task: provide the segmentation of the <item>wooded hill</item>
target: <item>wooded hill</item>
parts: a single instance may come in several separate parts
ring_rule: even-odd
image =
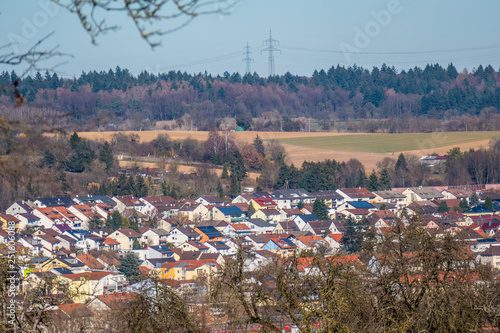
[[[442,125],[444,130],[488,130],[499,128],[500,90],[500,73],[490,65],[461,73],[450,63],[446,68],[436,64],[399,71],[384,64],[371,70],[356,66],[349,67],[333,66],[327,70],[314,71],[311,77],[294,76],[290,73],[266,78],[253,74],[226,73],[221,77],[208,74],[191,74],[173,71],[156,75],[145,71],[135,77],[128,70],[117,67],[113,70],[98,72],[92,71],[71,79],[64,79],[47,72],[21,78],[13,71],[0,74],[0,87],[7,87],[17,81],[17,89],[30,104],[30,112],[37,113],[42,109],[67,115],[67,122],[94,128],[112,124],[116,126],[132,119],[126,129],[142,129],[150,127],[155,121],[177,120],[177,126],[191,126],[201,130],[212,129],[220,124],[221,119],[228,117],[235,118],[244,129],[298,131],[303,130],[307,125],[295,118],[304,117],[321,120],[321,130],[329,130],[333,125],[355,120],[372,120],[371,127],[336,128],[341,130],[403,132],[431,131]],[[10,106],[14,101],[13,89],[6,89],[0,92],[0,105],[5,113],[11,110]],[[401,119],[410,119],[419,116],[420,122],[394,122]],[[99,121],[90,123],[97,116]]]

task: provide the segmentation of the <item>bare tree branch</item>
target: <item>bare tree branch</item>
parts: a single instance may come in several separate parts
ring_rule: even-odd
[[[133,22],[141,37],[153,48],[160,45],[159,41],[154,38],[174,32],[184,27],[192,21],[197,16],[216,13],[226,16],[239,0],[121,0],[117,1],[105,0],[51,0],[55,3],[77,15],[83,28],[91,36],[92,43],[96,44],[97,37],[112,31],[119,29],[119,25],[107,24],[105,17],[105,12],[116,12],[126,14]],[[171,28],[154,28],[161,21],[166,21],[170,24]]]

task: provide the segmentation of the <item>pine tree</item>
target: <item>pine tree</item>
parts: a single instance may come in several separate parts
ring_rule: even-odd
[[[118,176],[117,180],[113,182],[112,194],[116,196],[119,195],[124,195],[124,192],[127,185],[127,178],[125,174],[124,173],[120,173]]]
[[[231,173],[231,179],[229,195],[232,198],[234,198],[239,195],[241,191],[239,189],[240,187],[239,182],[235,174],[233,173]]]
[[[485,199],[485,201],[484,208],[490,210],[490,211],[494,211],[494,207],[493,202],[490,196],[487,195]]]
[[[375,170],[373,170],[369,177],[367,189],[370,191],[377,191],[379,187],[379,182],[376,172],[375,174]]]
[[[473,193],[470,198],[469,201],[470,207],[473,207],[479,203],[479,197],[478,197],[476,192],[473,192]]]
[[[446,201],[444,200],[442,200],[439,205],[438,208],[438,212],[443,213],[447,213],[449,210],[449,208]]]
[[[147,197],[148,195],[148,187],[143,177],[139,175],[137,178],[137,180],[134,189],[134,196],[136,196],[138,198]]]
[[[132,175],[128,177],[127,181],[123,190],[123,194],[121,195],[130,195],[134,193],[135,189],[135,182],[133,177]]]
[[[112,150],[110,145],[107,140],[99,150],[99,161],[105,164],[105,170],[109,170],[113,167],[114,163],[114,158]]]
[[[408,168],[406,160],[403,153],[402,152],[399,156],[395,166],[395,171],[397,178],[399,187],[400,186],[405,186],[406,182],[406,174],[408,170]]]
[[[121,228],[122,228],[122,223],[123,223],[121,214],[120,214],[118,210],[115,210],[112,215],[111,220],[111,227],[112,231],[115,231]]]
[[[144,276],[139,268],[140,267],[140,263],[137,257],[133,254],[128,254],[120,260],[119,271],[128,279],[131,284],[138,282],[142,280]]]
[[[464,211],[469,209],[469,204],[466,198],[462,198],[461,202],[460,200],[459,208],[463,210]]]
[[[101,228],[101,219],[99,215],[95,212],[94,213],[91,219],[89,220],[88,225],[88,230],[97,229]]]
[[[392,188],[392,184],[390,176],[388,171],[385,167],[380,174],[379,183],[379,190],[389,190]]]
[[[231,158],[229,166],[231,171],[231,176],[234,174],[239,182],[243,180],[247,175],[247,171],[244,162],[243,158],[239,151],[235,149]]]
[[[356,187],[363,187],[363,189],[366,185],[366,177],[365,173],[361,168],[359,171],[358,181],[356,185]]]
[[[216,187],[216,192],[217,190],[218,195],[220,198],[224,198],[224,193],[222,185],[220,180],[219,180]]]
[[[247,217],[250,218],[251,218],[252,215],[255,214],[256,210],[253,204],[254,203],[250,203],[250,204],[246,213]]]
[[[134,251],[136,249],[142,249],[142,248],[137,238],[138,237],[134,237],[133,242],[133,247]]]
[[[72,150],[76,150],[81,141],[81,139],[75,131],[70,137],[69,141],[70,145],[70,147]]]
[[[345,231],[342,237],[342,242],[345,246],[345,250],[349,253],[355,253],[361,250],[362,238],[363,237],[362,233],[362,229],[360,223],[351,218],[347,219]]]
[[[139,230],[139,218],[136,210],[134,210],[132,216],[130,220],[129,219],[130,229],[131,229],[137,232],[141,232]]]
[[[221,177],[221,179],[228,180],[230,178],[229,175],[227,165],[227,163],[224,163],[222,172]]]
[[[114,231],[113,225],[112,214],[108,213],[105,223],[106,228],[107,228]]]
[[[89,141],[79,138],[76,132],[70,137],[69,144],[70,142],[71,151],[66,164],[68,171],[80,173],[89,168],[96,157],[95,151],[93,149]]]
[[[328,209],[323,198],[317,198],[316,199],[313,204],[313,214],[314,214],[321,220],[328,220],[329,218],[328,213]]]
[[[261,138],[257,135],[254,140],[253,143],[253,144],[256,149],[258,153],[262,155],[262,157],[265,157],[265,147]]]

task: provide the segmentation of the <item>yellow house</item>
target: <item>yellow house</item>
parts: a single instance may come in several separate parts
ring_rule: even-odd
[[[249,206],[253,204],[254,209],[257,211],[261,209],[276,209],[278,206],[276,202],[269,198],[252,198],[249,203]]]
[[[275,224],[286,219],[286,213],[282,213],[276,209],[268,209],[264,208],[257,211],[250,217],[253,219],[258,218],[266,221],[272,224]]]
[[[185,260],[174,263],[166,263],[162,265],[162,269],[160,272],[160,278],[164,279],[183,280],[191,280],[195,279],[198,275],[205,275],[209,276],[216,273],[220,269],[220,265],[213,259],[206,259],[204,260]]]
[[[9,230],[9,226],[10,227],[14,226],[16,233],[19,233],[19,224],[20,220],[15,217],[11,215],[5,214],[0,214],[0,222],[2,226],[2,229],[7,230]]]
[[[34,268],[38,268],[41,272],[47,272],[51,270],[53,268],[66,268],[71,270],[74,269],[83,269],[85,265],[80,261],[74,258],[68,257],[56,257],[45,261],[39,264],[41,265],[38,266]]]
[[[63,292],[76,303],[84,303],[91,300],[96,296],[114,292],[115,291],[121,292],[126,284],[126,278],[122,275],[111,272],[99,271],[92,272],[86,272],[75,274],[63,274],[58,276],[56,280],[55,292]]]
[[[110,238],[120,243],[120,249],[123,250],[131,250],[133,247],[134,237],[138,240],[140,239],[142,235],[131,229],[119,229],[107,236]]]

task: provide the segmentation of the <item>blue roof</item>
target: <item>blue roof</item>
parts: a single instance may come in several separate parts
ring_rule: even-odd
[[[172,250],[168,247],[161,245],[157,246],[153,246],[149,247],[151,248],[158,251],[165,252],[171,252]]]
[[[350,201],[346,203],[348,203],[356,209],[371,209],[375,208],[373,205],[365,201]]]
[[[215,238],[223,237],[223,236],[215,227],[211,226],[201,226],[197,228],[204,234],[210,238],[210,239]]]
[[[477,205],[463,212],[463,214],[491,214],[494,212],[485,208],[484,209],[484,205]],[[499,211],[500,210],[497,206],[493,206],[493,207],[495,211]]]
[[[239,208],[236,206],[230,206],[226,207],[216,207],[225,215],[242,215],[243,213],[243,211]]]
[[[314,214],[303,214],[301,215],[297,215],[297,218],[301,218],[305,223],[312,221],[319,221],[320,219]]]
[[[75,202],[69,197],[56,197],[54,198],[38,198],[37,200],[41,202],[44,205],[48,207],[64,206],[67,207],[75,204]]]

